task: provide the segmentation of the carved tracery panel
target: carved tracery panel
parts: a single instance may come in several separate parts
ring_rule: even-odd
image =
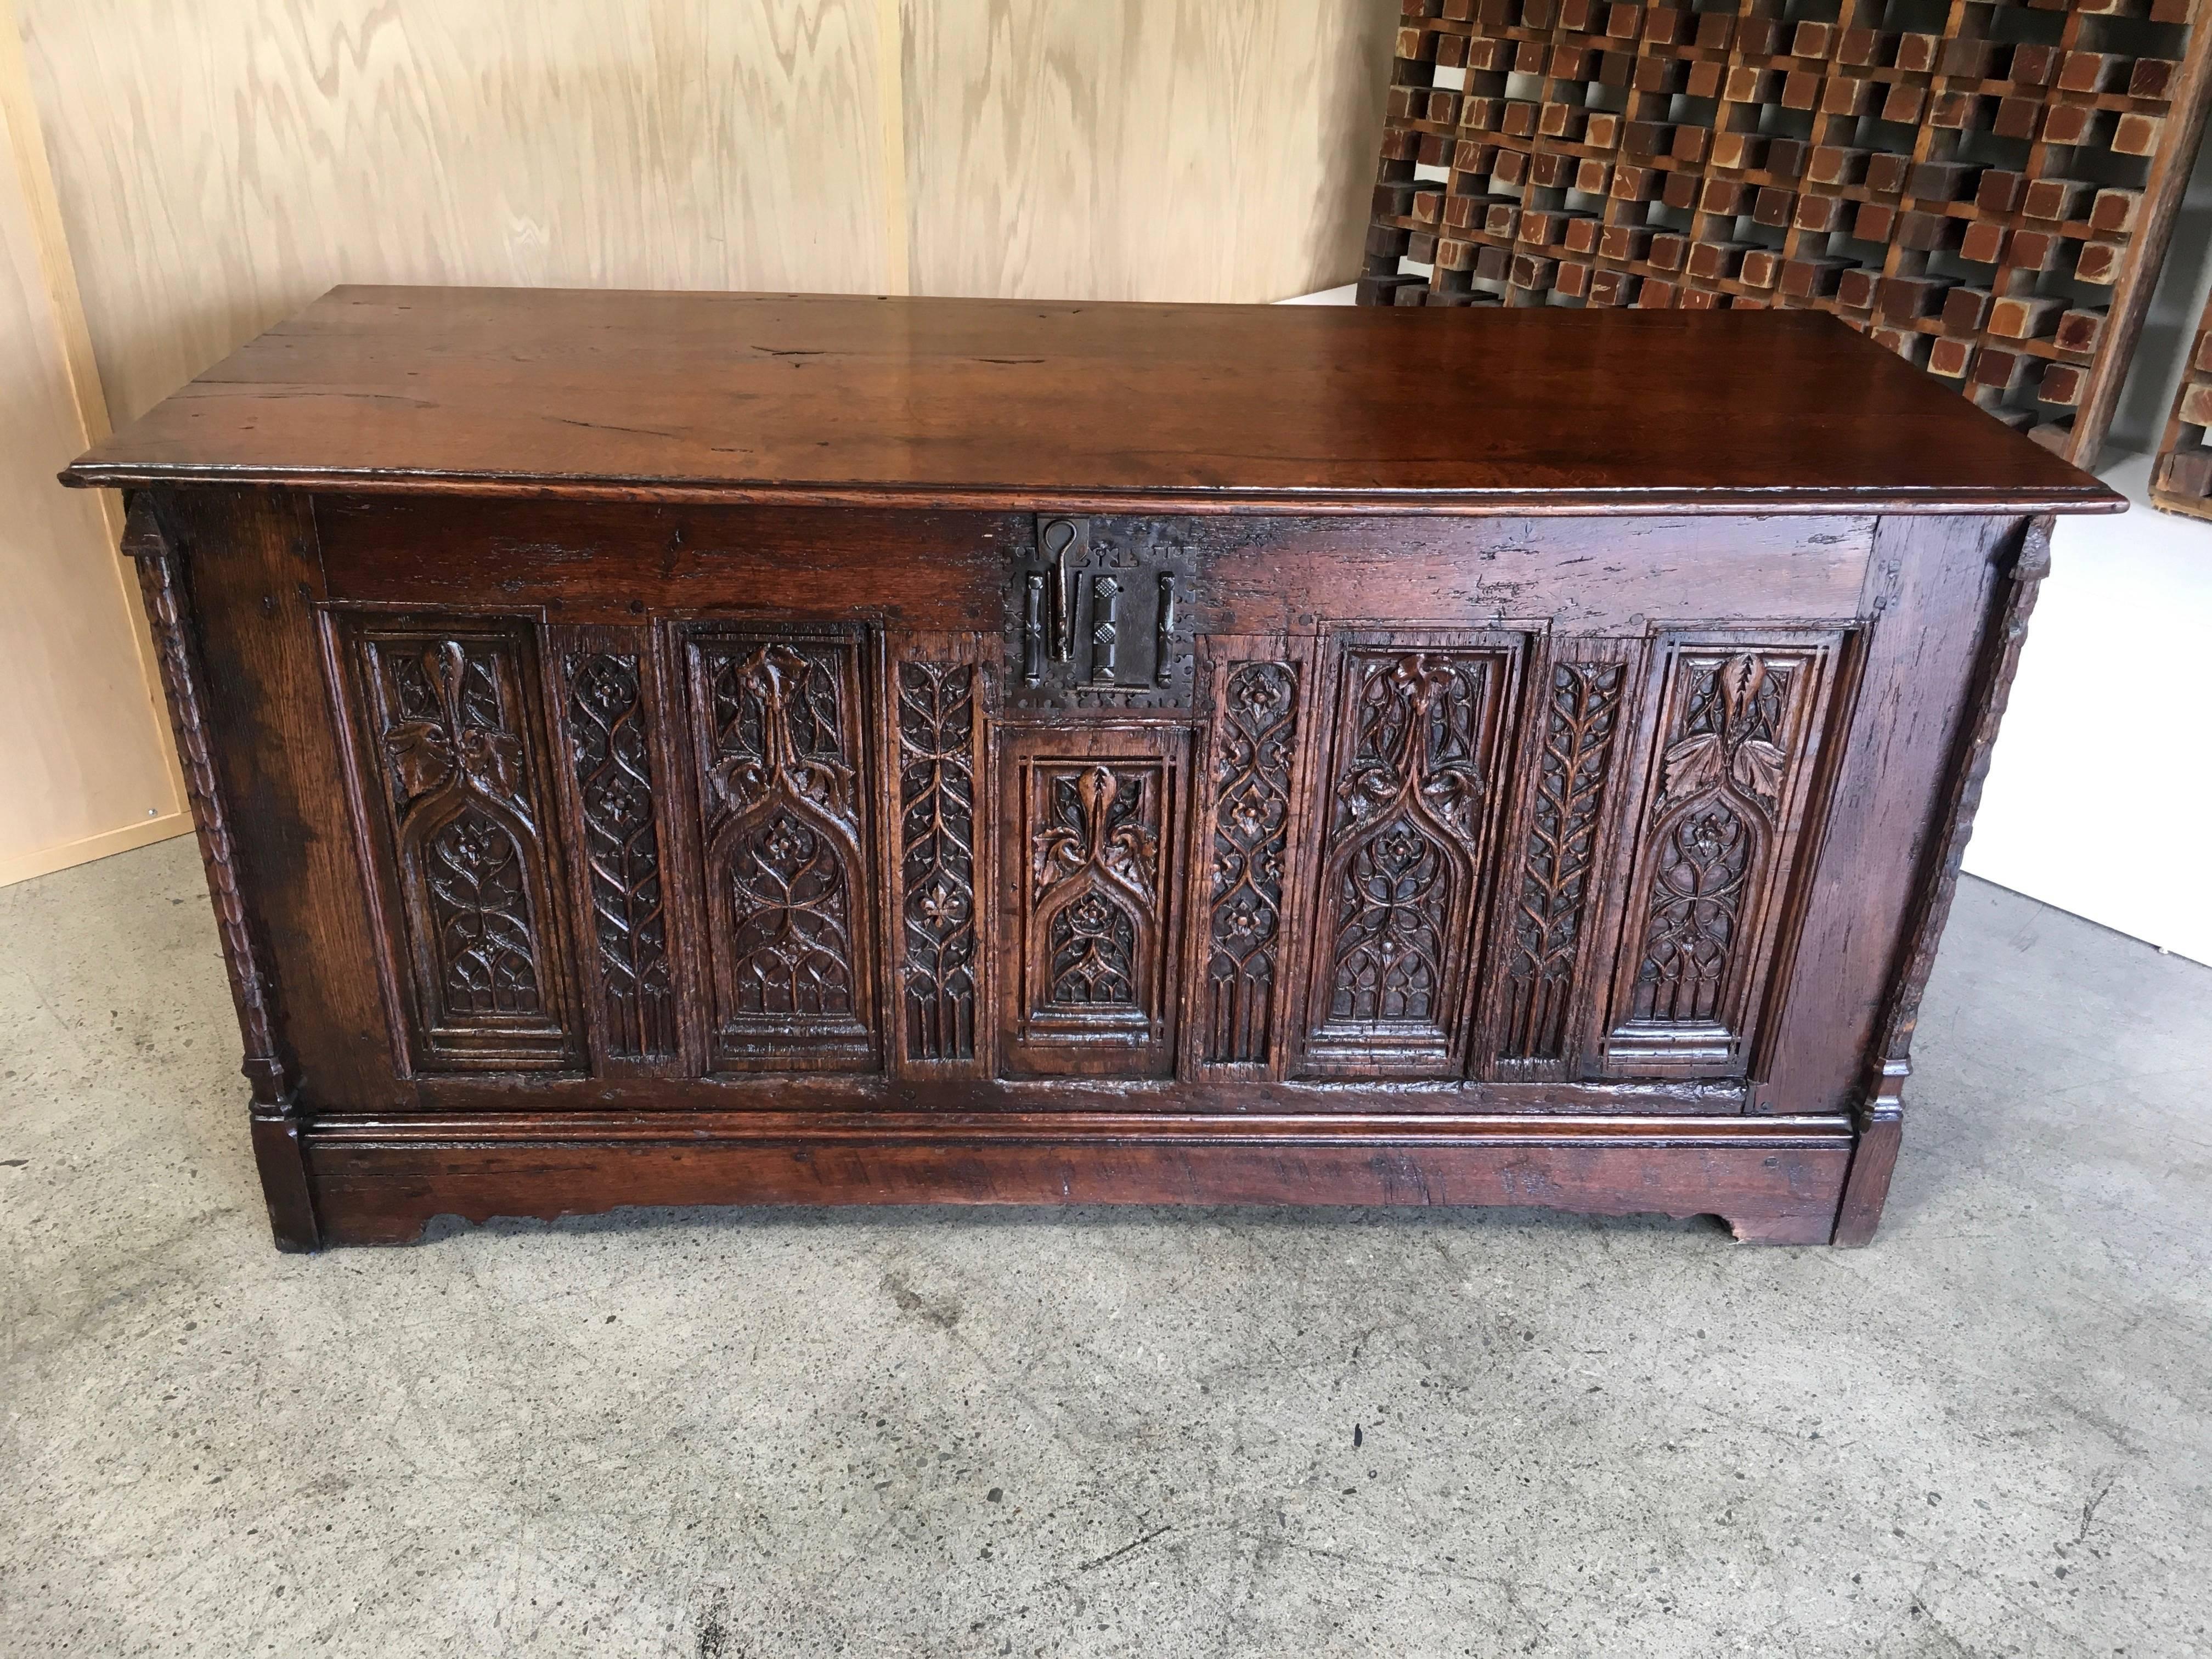
[[[399,937],[394,943],[414,1064],[421,1069],[494,1069],[575,1065],[583,1060],[544,807],[551,796],[541,772],[527,646],[520,629],[377,625],[359,628],[352,641],[368,767],[373,769],[372,834],[387,853],[395,878]]]
[[[1502,713],[1510,677],[1508,651],[1357,646],[1343,652],[1310,972],[1305,1063],[1309,1070],[1449,1075],[1462,1062],[1474,927],[1489,844]]]
[[[1829,650],[1820,645],[1680,642],[1669,651],[1660,720],[1661,739],[1636,854],[1606,1059],[1614,1072],[1708,1075],[1739,1074],[1745,1065],[1776,935],[1827,691]]]
[[[922,1062],[963,1061],[977,1053],[977,1009],[981,968],[975,876],[979,841],[975,798],[981,671],[974,663],[906,659],[896,665],[896,739],[898,751],[898,838],[900,1007],[906,1060]]]
[[[1226,666],[1212,730],[1212,799],[1202,948],[1206,963],[1201,1058],[1211,1065],[1263,1065],[1268,1061],[1281,978],[1292,813],[1292,780],[1303,701],[1299,664],[1259,659]]]
[[[849,636],[700,632],[688,639],[689,673],[700,793],[714,1061],[723,1066],[856,1069],[876,1060],[873,930],[861,676],[856,641]]]
[[[1079,738],[1034,738],[1038,750],[1013,755],[1009,782],[1017,805],[1008,860],[1021,860],[1012,886],[1017,892],[1010,1058],[1015,1070],[1137,1076],[1161,1075],[1172,1065],[1172,996],[1170,934],[1178,772],[1170,733],[1096,731]],[[1150,752],[1156,737],[1171,752]]]
[[[669,943],[667,879],[659,829],[645,677],[640,655],[634,651],[578,649],[567,653],[562,664],[566,698],[562,712],[578,803],[578,853],[586,873],[589,925],[602,1044],[605,1054],[617,1060],[656,1060],[674,1056],[678,1045],[677,998]]]
[[[1531,799],[1517,866],[1501,896],[1502,982],[1497,994],[1496,1054],[1503,1066],[1524,1070],[1567,1059],[1571,1006],[1588,951],[1586,941],[1605,836],[1603,824],[1621,738],[1629,667],[1621,660],[1578,660],[1565,656],[1551,663],[1541,681]],[[1583,641],[1583,650],[1605,642]]]

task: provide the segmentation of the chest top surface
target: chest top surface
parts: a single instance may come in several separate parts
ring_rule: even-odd
[[[274,328],[93,449],[63,475],[70,484],[259,483],[320,489],[941,506],[1305,511],[2113,511],[2124,500],[1833,319],[1814,313],[1533,309],[1405,310],[523,289],[339,287]]]

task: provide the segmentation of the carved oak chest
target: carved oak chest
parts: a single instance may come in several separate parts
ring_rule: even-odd
[[[2056,513],[2116,510],[2118,498],[1827,317],[1743,313],[1328,310],[342,288],[206,374],[70,469],[68,483],[122,488],[245,1037],[253,1142],[280,1246],[411,1239],[428,1219],[697,1202],[1404,1202],[1720,1214],[1747,1240],[1863,1243],[1874,1231],[1899,1143],[1909,1039]]]

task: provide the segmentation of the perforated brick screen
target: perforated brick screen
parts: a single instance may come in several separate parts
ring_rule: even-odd
[[[1360,298],[1364,303],[1814,307],[1832,312],[2055,449],[2088,463],[2101,441],[2203,120],[2206,32],[2191,27],[2195,0],[2090,0],[2076,5],[1950,0],[1723,3],[1701,11],[1582,0],[1405,0]]]

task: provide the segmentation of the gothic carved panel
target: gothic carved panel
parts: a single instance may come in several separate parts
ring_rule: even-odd
[[[576,649],[563,657],[564,726],[580,819],[579,850],[586,875],[595,979],[603,1049],[616,1060],[658,1060],[674,1057],[678,1047],[677,1003],[668,936],[668,900],[658,817],[644,672],[637,652]]]
[[[406,623],[360,626],[353,641],[375,830],[395,874],[403,994],[410,1005],[413,1061],[419,1069],[496,1069],[580,1064],[582,1051],[545,825],[550,793],[540,764],[532,656],[524,630],[473,623],[425,628]]]
[[[696,629],[685,641],[701,808],[713,1063],[741,1069],[863,1069],[876,1062],[875,957],[861,669],[854,636]]]
[[[1042,734],[1017,747],[1007,769],[1014,829],[1006,856],[1021,864],[1010,885],[1018,892],[1009,1061],[1016,1071],[1139,1076],[1163,1075],[1173,1060],[1170,897],[1177,875],[1174,846],[1181,733],[1110,729],[1085,735]]]
[[[1293,661],[1257,660],[1224,665],[1212,732],[1212,795],[1203,946],[1206,962],[1201,1057],[1207,1064],[1263,1066],[1268,1062],[1282,972],[1283,932],[1292,819],[1292,777],[1301,714],[1301,670]]]
[[[975,798],[981,671],[975,663],[903,659],[896,664],[896,738],[898,752],[898,960],[903,1054],[909,1062],[966,1061],[975,1058],[981,970],[976,877],[978,830]]]
[[[1474,927],[1484,881],[1498,779],[1498,735],[1511,678],[1511,651],[1358,643],[1343,651],[1318,894],[1309,995],[1305,1064],[1309,1070],[1449,1076],[1462,1064]]]
[[[1540,687],[1540,748],[1534,757],[1534,792],[1518,867],[1504,897],[1502,983],[1498,994],[1497,1055],[1506,1068],[1567,1058],[1571,1004],[1583,961],[1597,866],[1629,670],[1621,661],[1560,659],[1552,663]]]
[[[1678,642],[1668,653],[1660,723],[1661,740],[1637,848],[1606,1060],[1613,1071],[1728,1076],[1743,1071],[1775,936],[1829,678],[1825,645]]]

